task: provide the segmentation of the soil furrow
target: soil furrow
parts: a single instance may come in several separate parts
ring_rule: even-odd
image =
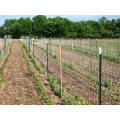
[[[8,61],[6,67],[3,72],[4,72],[4,81],[1,88],[0,89],[0,104],[4,105],[41,105],[46,104],[43,99],[39,93],[35,84],[35,81],[32,75],[29,73],[25,59],[23,57],[21,49],[19,45],[19,43],[15,42],[17,43],[14,43],[11,50],[11,54],[8,59]]]

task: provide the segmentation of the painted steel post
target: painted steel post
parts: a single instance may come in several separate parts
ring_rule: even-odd
[[[26,42],[26,49],[27,47],[27,37],[25,38]]]
[[[46,48],[47,60],[47,79],[49,79],[48,68],[48,41],[46,44]]]
[[[28,39],[29,51],[30,53],[30,36]]]
[[[99,51],[99,105],[101,105],[101,79],[102,73],[101,75],[102,69],[102,48],[100,46]]]
[[[34,58],[34,39],[33,41],[33,60]]]
[[[4,38],[4,53],[6,53],[6,35]]]

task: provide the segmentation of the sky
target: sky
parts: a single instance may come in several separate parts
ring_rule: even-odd
[[[104,16],[109,20],[116,19],[120,18],[120,15],[44,15],[48,18],[52,18],[58,16],[65,18],[68,18],[69,20],[77,22],[78,21],[85,20],[83,21],[92,20],[98,21],[100,17],[101,18],[103,16]],[[19,19],[21,17],[30,17],[31,19],[36,15],[0,15],[0,26],[4,24],[4,20],[7,19]]]

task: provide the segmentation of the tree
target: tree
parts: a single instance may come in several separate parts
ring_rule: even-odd
[[[12,24],[10,29],[12,37],[13,38],[20,38],[21,37],[20,30],[21,24],[20,26],[19,22],[15,22],[17,23]]]
[[[38,16],[33,17],[32,22],[33,20],[33,33],[32,31],[33,35],[40,37],[42,37],[46,34],[44,32],[45,28],[45,25],[47,21],[47,20],[46,16],[40,15],[36,15]]]
[[[17,21],[17,19],[6,19],[3,26],[4,26],[6,34],[9,35],[11,34],[10,29],[12,24],[16,23]]]
[[[5,33],[4,26],[0,26],[0,37],[2,37],[2,39],[5,35]]]
[[[18,21],[18,22],[20,26],[19,25],[20,29],[20,32],[21,36],[30,36],[32,33],[32,22],[30,18],[29,17],[25,18],[21,17]]]

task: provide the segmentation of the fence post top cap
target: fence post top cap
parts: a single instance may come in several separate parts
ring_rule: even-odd
[[[102,54],[102,49],[103,48],[99,47],[99,54]]]

